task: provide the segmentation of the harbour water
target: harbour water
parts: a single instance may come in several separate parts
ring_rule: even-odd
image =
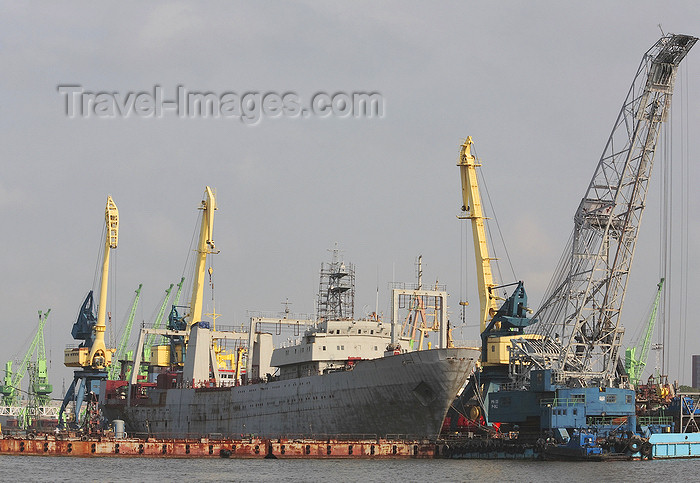
[[[363,481],[449,482],[472,481],[524,482],[633,481],[695,481],[700,464],[697,460],[668,460],[609,462],[576,462],[504,461],[474,460],[396,460],[392,461],[334,460],[254,460],[218,459],[104,458],[49,457],[31,456],[0,456],[0,473],[3,481],[38,481],[67,482],[100,480],[110,482],[157,481],[325,481],[340,482]]]

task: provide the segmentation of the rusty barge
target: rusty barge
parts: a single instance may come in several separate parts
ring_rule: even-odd
[[[83,457],[161,457],[189,458],[312,459],[340,458],[345,459],[410,459],[439,457],[442,447],[426,440],[346,439],[309,440],[305,439],[270,439],[256,438],[228,440],[206,438],[178,439],[161,439],[151,438],[143,439],[103,437],[98,438],[72,437],[51,434],[22,437],[6,437],[0,440],[0,455],[64,456]]]

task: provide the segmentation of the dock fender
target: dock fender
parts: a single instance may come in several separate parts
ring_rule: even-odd
[[[633,436],[630,440],[629,443],[628,448],[629,446],[630,451],[634,453],[639,452],[643,445],[643,442],[641,438],[637,436]]]
[[[649,460],[653,458],[653,446],[649,441],[645,441],[642,445],[641,448],[641,452],[642,456]]]

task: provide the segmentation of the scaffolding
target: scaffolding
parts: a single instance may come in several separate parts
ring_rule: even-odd
[[[339,256],[339,251],[336,247],[333,251],[333,257],[330,263],[321,263],[317,311],[318,320],[333,320],[354,319],[355,280],[355,269],[353,264],[343,262]]]

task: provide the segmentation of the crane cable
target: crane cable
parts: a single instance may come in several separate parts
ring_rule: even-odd
[[[665,285],[659,311],[661,318],[658,334],[661,345],[661,374],[668,375],[671,371],[672,360],[670,346],[673,336],[677,335],[678,340],[677,353],[677,375],[680,380],[684,380],[686,371],[688,295],[689,221],[689,195],[690,191],[689,160],[689,123],[688,68],[681,65],[680,106],[680,165],[674,169],[679,170],[680,178],[675,184],[680,184],[679,199],[674,200],[673,123],[673,116],[669,114],[669,119],[662,132],[663,147],[662,151],[661,194],[660,218],[659,222],[660,256],[659,274],[670,282],[673,281],[675,267],[680,270],[678,283],[669,283]],[[680,203],[680,215],[674,217],[674,201]],[[671,298],[675,293],[678,298],[674,304]],[[677,306],[678,314],[674,313],[674,306]],[[674,317],[678,323],[670,324]]]
[[[680,93],[681,97],[680,130],[681,170],[681,198],[680,257],[680,295],[679,320],[681,325],[679,329],[679,380],[684,381],[685,377],[687,342],[687,312],[689,235],[688,231],[689,221],[689,164],[688,101],[688,69],[684,63],[681,67],[681,78]],[[685,79],[682,78],[685,73]]]
[[[690,181],[690,158],[689,141],[690,137],[689,128],[689,67],[685,64],[681,64],[681,97],[685,102],[685,117],[681,116],[682,122],[685,124],[681,126],[682,148],[685,147],[685,156],[681,158],[684,162],[684,174],[685,188],[682,192],[684,197],[682,206],[685,212],[682,217],[684,232],[682,238],[684,246],[681,252],[684,259],[681,265],[683,273],[682,280],[684,285],[681,292],[681,304],[683,327],[683,358],[682,375],[685,376],[685,365],[688,339],[687,334],[689,281],[689,272],[688,268],[689,256],[689,233]],[[685,73],[685,79],[682,78]]]

